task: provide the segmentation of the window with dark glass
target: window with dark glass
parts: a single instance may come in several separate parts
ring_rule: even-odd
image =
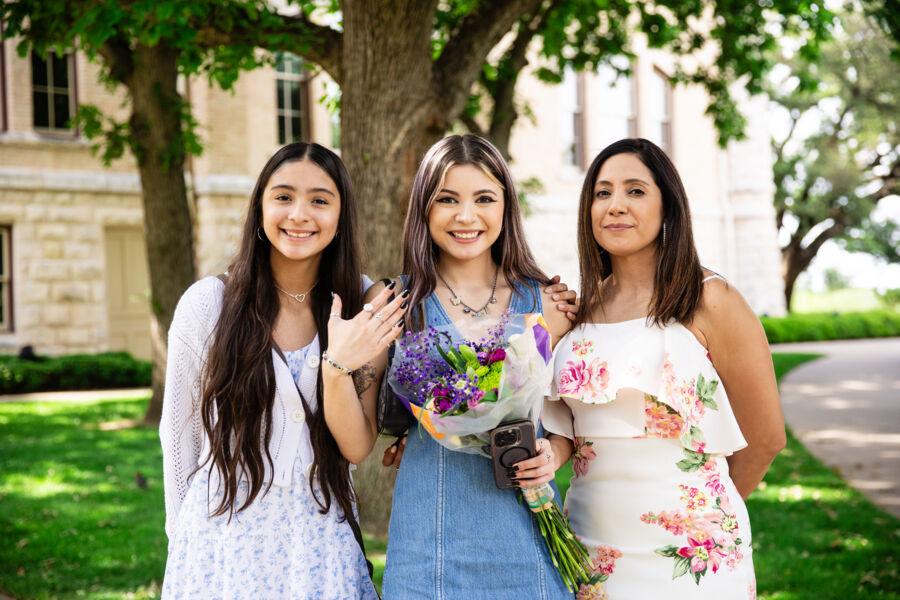
[[[73,76],[71,55],[59,55],[52,52],[43,57],[37,53],[31,54],[32,70],[33,117],[33,126],[38,129],[68,129],[69,121],[74,112]]]
[[[301,57],[288,53],[277,53],[276,58],[276,83],[277,105],[278,137],[279,144],[285,144],[302,140],[309,140],[310,134],[308,76]]]
[[[11,243],[11,227],[7,226],[0,226],[0,331],[12,331],[12,286]]]

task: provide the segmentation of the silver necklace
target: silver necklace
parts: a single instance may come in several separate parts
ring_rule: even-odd
[[[497,267],[493,281],[490,298],[480,309],[476,309],[468,305],[461,299],[438,271],[436,271],[438,277],[451,293],[451,303],[455,306],[463,305],[463,312],[473,317],[480,317],[486,315],[488,306],[497,302],[495,295],[496,288],[498,283],[499,267]]]
[[[303,303],[308,295],[315,286],[315,282],[312,287],[308,290],[306,292],[294,294],[290,293],[276,285],[275,286],[277,290],[283,293],[293,299],[299,303]]]

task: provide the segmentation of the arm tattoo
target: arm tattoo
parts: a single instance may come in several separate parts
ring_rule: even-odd
[[[367,363],[352,373],[352,377],[357,395],[361,397],[363,393],[370,388],[375,379],[375,375],[376,371],[373,365]]]

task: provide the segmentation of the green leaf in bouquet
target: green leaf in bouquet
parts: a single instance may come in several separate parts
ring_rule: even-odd
[[[468,364],[479,364],[478,358],[476,353],[473,348],[467,345],[461,344],[458,349],[460,354],[466,362]]]
[[[497,402],[497,394],[495,390],[486,391],[481,401],[482,403],[489,402],[493,403]]]
[[[446,350],[439,345],[436,345],[437,349],[442,358],[457,372],[464,372],[466,367],[465,362],[456,350],[452,348]]]

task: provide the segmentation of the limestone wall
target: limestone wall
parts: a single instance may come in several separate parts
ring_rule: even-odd
[[[109,323],[107,311],[107,281],[105,231],[109,226],[143,228],[143,211],[137,176],[131,175],[90,176],[79,172],[42,174],[0,167],[0,223],[12,226],[14,332],[0,334],[0,351],[11,352],[28,343],[44,354],[105,351],[109,349]],[[247,205],[246,178],[237,182],[200,180],[197,187],[206,193],[197,195],[196,227],[198,277],[222,272],[236,249]]]
[[[0,334],[0,349],[10,351],[31,343],[39,353],[92,352],[106,349],[108,330],[106,302],[104,227],[111,225],[142,226],[142,211],[135,178],[125,176],[118,180],[119,185],[102,191],[61,189],[64,179],[51,182],[37,176],[28,179],[11,175],[8,170],[0,175],[0,222],[12,225],[14,332]]]

